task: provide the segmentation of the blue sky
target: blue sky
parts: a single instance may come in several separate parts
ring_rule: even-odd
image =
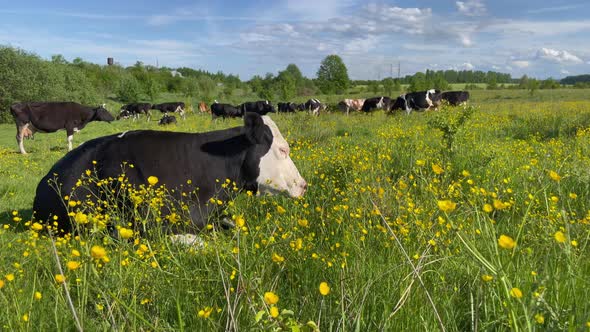
[[[193,68],[237,74],[244,80],[256,74],[275,73],[292,63],[296,63],[306,76],[314,77],[322,59],[329,54],[338,54],[343,58],[352,79],[377,79],[389,76],[392,63],[396,77],[398,61],[403,75],[427,69],[455,69],[492,70],[511,73],[515,78],[525,74],[539,78],[554,77],[590,73],[590,19],[586,15],[590,10],[590,0],[561,0],[469,0],[457,1],[435,0],[404,1],[312,0],[246,1],[242,0],[210,1],[185,1],[181,0],[153,1],[119,0],[85,1],[73,0],[31,1],[23,0],[0,4],[0,44],[19,47],[47,58],[54,54],[62,54],[69,60],[78,57],[101,64],[110,56],[123,65],[131,65],[137,61],[171,67],[189,66]]]

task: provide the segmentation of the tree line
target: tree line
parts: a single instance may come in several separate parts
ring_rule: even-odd
[[[140,101],[154,102],[164,93],[180,94],[188,98],[195,98],[211,103],[215,98],[233,103],[245,98],[258,98],[276,101],[289,101],[296,97],[305,97],[323,94],[368,93],[393,95],[400,91],[418,91],[434,88],[449,91],[451,83],[465,83],[465,90],[510,88],[519,89],[529,89],[532,93],[537,89],[552,89],[560,87],[560,82],[552,79],[538,80],[524,76],[515,80],[508,74],[490,71],[446,70],[420,72],[397,79],[389,77],[382,80],[350,80],[346,66],[338,55],[327,55],[320,64],[315,78],[311,79],[304,76],[296,64],[290,64],[277,74],[269,73],[263,76],[257,75],[246,81],[242,81],[239,76],[220,72],[215,73],[184,67],[175,69],[164,67],[160,68],[138,62],[131,66],[111,65],[99,65],[76,58],[69,62],[62,55],[55,55],[49,60],[45,60],[34,54],[13,47],[0,46],[0,97],[0,122],[10,122],[9,106],[15,102],[36,100],[43,101],[74,101],[90,105],[101,103],[107,98],[123,103]],[[577,87],[590,87],[590,74],[564,78],[561,84],[573,84]]]

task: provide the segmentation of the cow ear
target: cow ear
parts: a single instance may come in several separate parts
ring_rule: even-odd
[[[257,144],[261,144],[264,140],[264,123],[262,118],[259,114],[252,112],[246,112],[244,116],[244,121],[245,135],[252,143]]]

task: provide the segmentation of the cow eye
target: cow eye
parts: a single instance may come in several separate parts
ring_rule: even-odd
[[[279,150],[282,156],[283,155],[284,157],[288,157],[289,155],[289,148],[287,147],[280,147]]]

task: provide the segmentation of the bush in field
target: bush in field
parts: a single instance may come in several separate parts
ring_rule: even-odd
[[[350,84],[350,81],[348,76],[347,69],[341,58],[337,55],[329,55],[323,60],[317,73],[317,85],[324,94],[333,94],[335,93],[340,94],[344,93]]]
[[[117,97],[120,101],[125,103],[136,102],[141,99],[141,87],[138,81],[134,76],[130,75],[124,75],[119,81],[117,92]]]

